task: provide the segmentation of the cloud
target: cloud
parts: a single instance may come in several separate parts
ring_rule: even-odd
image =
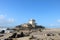
[[[4,19],[5,18],[4,15],[0,15],[0,19]]]
[[[48,26],[52,27],[60,27],[60,19],[57,20],[53,23]]]
[[[50,26],[60,26],[60,24],[56,23],[58,24],[50,24]]]
[[[7,18],[6,15],[0,15],[0,26],[4,26],[5,25],[14,23],[14,18]]]
[[[50,24],[49,26],[56,26],[54,24]]]
[[[10,23],[13,23],[15,20],[12,18],[8,19],[9,24]]]
[[[60,23],[60,19],[59,19],[56,21]]]

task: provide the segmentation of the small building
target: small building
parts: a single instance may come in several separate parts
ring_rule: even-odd
[[[29,23],[25,23],[20,26],[25,27],[30,27],[28,28],[33,27],[33,29],[36,25],[35,20],[33,19],[31,19],[27,22]]]

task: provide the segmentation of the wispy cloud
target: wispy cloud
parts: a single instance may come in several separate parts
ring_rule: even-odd
[[[55,27],[60,27],[60,19],[59,19],[55,21],[56,22],[51,24],[48,26]]]
[[[0,25],[2,25],[2,26],[7,24],[11,24],[14,23],[15,19],[14,21],[14,18],[7,18],[7,16],[5,15],[0,15]]]
[[[5,16],[4,15],[0,15],[0,20],[5,18]]]
[[[49,24],[49,26],[56,26],[53,24]]]
[[[9,23],[13,23],[15,20],[13,18],[9,18],[8,21]]]
[[[59,19],[56,21],[60,23],[60,19]]]
[[[60,24],[56,23],[58,24],[50,24],[50,26],[60,26]]]

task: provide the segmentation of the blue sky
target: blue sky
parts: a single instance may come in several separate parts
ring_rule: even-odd
[[[0,26],[14,26],[24,23],[28,22],[28,20],[32,18],[33,19],[35,19],[37,24],[40,25],[42,25],[48,28],[60,28],[60,0],[0,0]]]

